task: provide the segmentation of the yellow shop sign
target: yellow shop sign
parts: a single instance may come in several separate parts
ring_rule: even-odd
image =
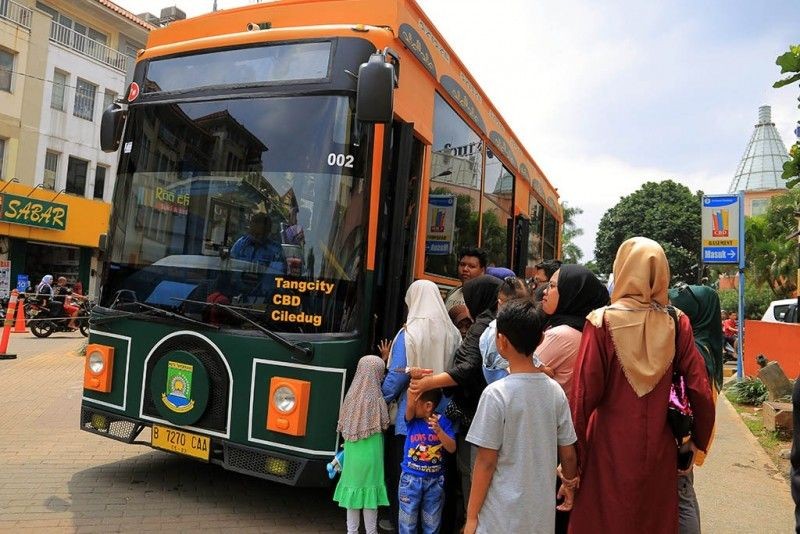
[[[0,222],[4,222],[57,230],[66,230],[68,205],[54,203],[37,199],[9,194],[0,194]]]

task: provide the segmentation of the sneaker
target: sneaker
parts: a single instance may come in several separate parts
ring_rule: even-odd
[[[378,522],[379,531],[392,533],[397,531],[394,524],[391,520],[387,519],[383,519]]]

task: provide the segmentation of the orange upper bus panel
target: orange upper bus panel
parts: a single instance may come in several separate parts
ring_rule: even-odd
[[[213,47],[259,42],[330,36],[353,35],[370,40],[379,48],[387,45],[387,30],[395,37],[388,44],[401,54],[401,80],[396,96],[395,111],[403,120],[414,123],[416,132],[427,142],[432,140],[434,91],[438,90],[447,96],[457,109],[489,142],[494,150],[517,175],[525,178],[540,201],[560,220],[562,216],[556,190],[502,118],[478,84],[414,0],[275,0],[271,2],[226,10],[172,23],[166,27],[152,31],[149,36],[148,49],[143,58]],[[248,31],[248,25],[271,28],[264,31]],[[363,25],[370,31],[358,32],[358,25]],[[525,202],[516,202],[520,209]],[[434,80],[441,85],[437,89]]]

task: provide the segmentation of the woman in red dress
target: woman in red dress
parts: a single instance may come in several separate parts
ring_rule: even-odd
[[[678,501],[675,489],[678,475],[676,443],[666,419],[673,364],[684,377],[694,415],[693,447],[706,451],[715,416],[710,385],[704,362],[694,343],[691,325],[687,317],[679,312],[677,339],[674,324],[667,310],[670,275],[668,262],[661,245],[649,239],[638,237],[625,241],[618,251],[614,266],[615,285],[609,306],[592,312],[584,329],[574,376],[572,407],[574,424],[578,439],[581,479],[569,525],[570,533],[676,533],[678,529]]]

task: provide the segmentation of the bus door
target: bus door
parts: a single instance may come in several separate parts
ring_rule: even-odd
[[[420,185],[424,151],[424,145],[413,136],[413,124],[395,120],[390,128],[386,128],[386,137],[384,147],[384,167],[381,188],[381,209],[380,213],[378,251],[376,262],[377,289],[373,297],[374,304],[373,345],[377,339],[393,337],[403,321],[405,292],[413,279],[414,254],[418,220]]]
[[[508,238],[509,248],[513,245],[513,256],[509,249],[508,257],[512,259],[511,267],[518,277],[525,277],[528,260],[528,249],[530,226],[529,219],[523,215],[519,214],[513,218],[513,228],[511,224],[512,219],[509,219],[508,232]]]

